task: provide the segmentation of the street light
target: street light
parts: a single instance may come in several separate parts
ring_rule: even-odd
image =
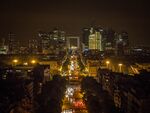
[[[120,63],[118,65],[119,67],[119,71],[122,72],[122,65],[124,64]]]
[[[117,65],[122,66],[122,64],[120,63]]]
[[[34,64],[37,62],[35,60],[31,60],[31,63]]]
[[[13,62],[15,66],[17,66],[15,65],[19,62],[18,61],[17,59],[14,59]]]
[[[106,61],[107,69],[110,63],[110,61]]]
[[[61,73],[62,69],[62,65],[59,70]]]
[[[16,63],[19,61],[16,59],[14,59],[13,62]]]

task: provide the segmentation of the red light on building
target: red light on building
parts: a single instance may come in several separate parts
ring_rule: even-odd
[[[77,101],[73,103],[74,105],[74,107],[79,108],[85,108],[85,103],[84,105],[83,101]]]

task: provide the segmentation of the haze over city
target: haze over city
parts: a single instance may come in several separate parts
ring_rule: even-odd
[[[129,35],[130,39],[130,43],[134,45],[140,44],[141,45],[149,45],[150,41],[149,34],[150,29],[149,28],[150,23],[149,21],[150,17],[149,10],[148,1],[144,0],[138,0],[140,1],[132,0],[124,0],[126,1],[118,0],[81,0],[83,1],[77,0],[72,1],[68,0],[64,0],[58,1],[60,0],[46,1],[21,1],[17,0],[11,1],[12,0],[4,1],[0,1],[0,11],[1,15],[0,22],[0,38],[8,38],[8,33],[12,32],[16,34],[16,38],[20,40],[24,40],[29,39],[36,37],[37,32],[40,30],[47,31],[47,32],[56,27],[65,30],[69,34],[76,34],[81,36],[82,32],[82,28],[87,27],[94,26],[98,26],[106,28],[111,28],[117,31],[127,31]]]

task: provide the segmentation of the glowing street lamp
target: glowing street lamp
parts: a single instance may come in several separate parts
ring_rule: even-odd
[[[107,69],[110,63],[110,61],[106,61]]]
[[[18,60],[16,59],[13,60],[14,63],[18,63]]]
[[[15,66],[17,66],[15,65],[19,62],[18,61],[17,59],[14,59],[13,62]]]
[[[35,60],[31,60],[31,63],[34,64],[37,62]]]
[[[119,67],[119,71],[122,72],[122,65],[124,64],[120,63],[118,65]]]
[[[122,64],[121,63],[118,64],[121,68]]]
[[[62,67],[60,67],[59,71],[61,72],[62,71]]]
[[[106,61],[106,64],[109,64],[110,62],[111,61]]]

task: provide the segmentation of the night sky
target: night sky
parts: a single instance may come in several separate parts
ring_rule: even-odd
[[[11,32],[16,33],[18,39],[23,41],[31,38],[36,37],[37,32],[40,30],[46,31],[46,32],[50,31],[55,27],[65,30],[69,34],[77,35],[81,35],[83,27],[88,27],[92,24],[106,28],[111,28],[118,32],[123,30],[129,32],[129,37],[131,44],[141,44],[150,45],[150,14],[149,9],[150,11],[148,0],[110,0],[90,0],[92,1],[86,0],[48,0],[50,1],[43,0],[39,1],[35,0],[0,0],[0,38],[6,38],[8,33]]]

